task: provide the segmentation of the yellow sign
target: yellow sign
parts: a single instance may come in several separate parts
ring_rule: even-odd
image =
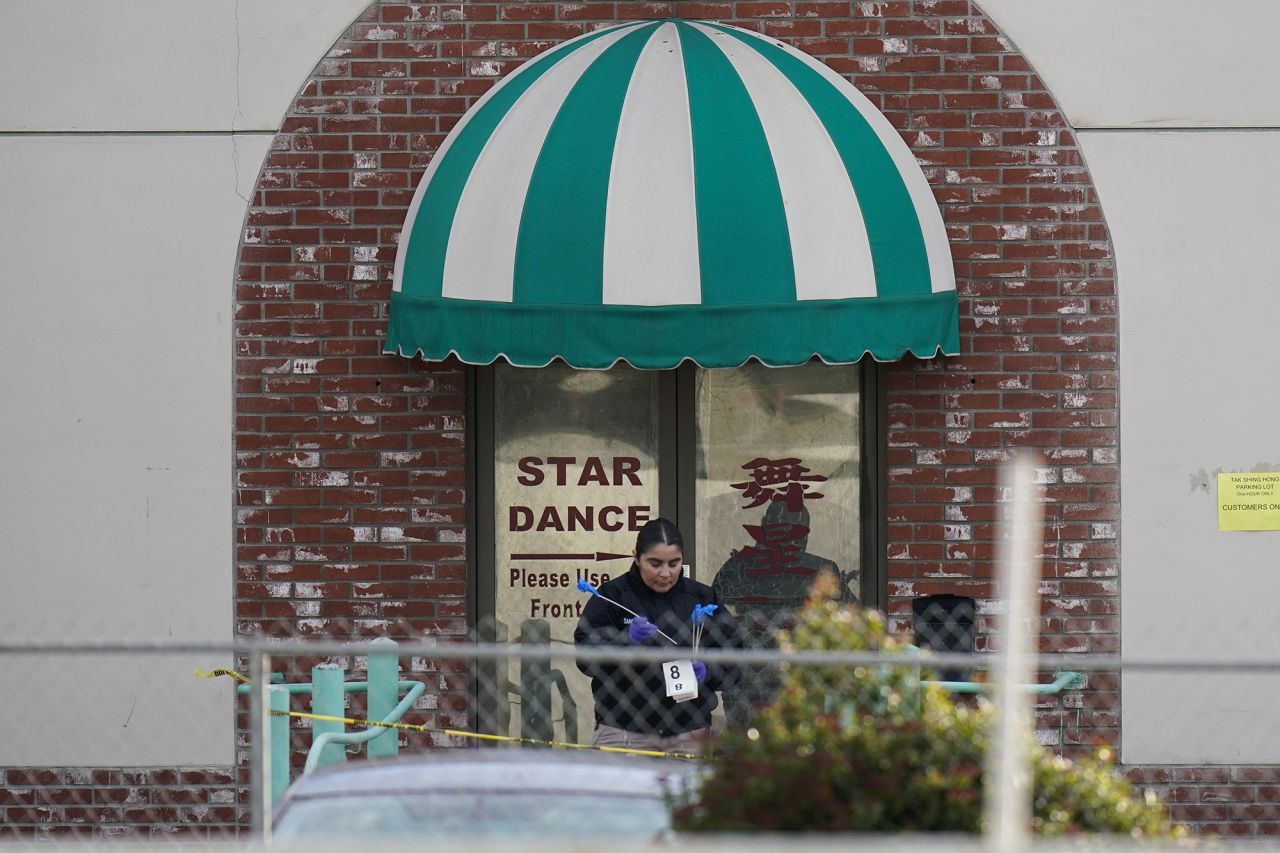
[[[1280,472],[1258,473],[1219,473],[1218,478],[1218,530],[1247,531],[1280,530]]]

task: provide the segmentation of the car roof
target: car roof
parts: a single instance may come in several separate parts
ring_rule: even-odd
[[[332,796],[342,794],[369,794],[392,791],[519,790],[550,791],[590,791],[608,795],[660,795],[665,778],[674,782],[694,774],[698,765],[688,760],[547,749],[507,749],[441,748],[407,757],[381,761],[364,761],[330,766],[301,777],[288,789],[287,798]]]

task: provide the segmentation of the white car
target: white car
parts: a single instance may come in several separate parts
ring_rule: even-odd
[[[329,842],[358,839],[373,841],[460,839],[535,841],[600,837],[637,842],[666,838],[671,826],[664,795],[692,782],[698,765],[684,760],[533,748],[529,749],[441,749],[407,758],[330,766],[300,778],[288,790],[274,813],[273,840],[280,842]]]

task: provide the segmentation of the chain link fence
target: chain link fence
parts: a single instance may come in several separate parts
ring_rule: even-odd
[[[469,637],[425,639],[415,622],[328,620],[320,637],[291,621],[268,625],[235,641],[101,640],[82,626],[61,626],[62,640],[33,639],[22,630],[0,630],[0,674],[10,690],[0,708],[1,840],[21,842],[131,840],[278,842],[312,846],[443,841],[512,846],[674,842],[699,846],[724,838],[800,846],[808,832],[876,833],[855,843],[882,843],[886,833],[925,847],[934,836],[1014,851],[1040,838],[1097,836],[1105,843],[1178,844],[1193,834],[1280,836],[1280,764],[1270,763],[1280,668],[1277,656],[1142,659],[1109,654],[1036,654],[1043,615],[1033,588],[1039,521],[1025,489],[1015,489],[997,602],[938,594],[913,601],[909,633],[892,633],[903,620],[860,608],[842,595],[838,576],[819,576],[801,607],[781,611],[671,597],[642,614],[581,580],[586,606],[572,608],[572,635],[535,614],[517,624],[483,621]],[[975,623],[980,617],[999,622],[976,654]]]
[[[522,643],[491,643],[497,625],[459,642],[261,639],[229,643],[3,641],[0,662],[12,691],[4,706],[2,840],[251,840],[271,832],[273,810],[281,840],[402,840],[406,837],[576,838],[623,833],[630,840],[692,836],[717,829],[715,812],[742,820],[742,804],[775,795],[779,823],[735,826],[741,830],[784,831],[810,812],[818,829],[834,795],[887,813],[873,829],[977,831],[992,774],[983,763],[993,727],[990,711],[999,656],[963,652],[971,617],[951,604],[921,613],[919,636],[889,637],[879,616],[841,607],[768,626],[762,636],[731,622],[706,628],[694,653],[688,628],[658,623],[676,642],[595,637],[576,645],[538,641],[540,625],[521,625]],[[1171,677],[1237,675],[1264,685],[1280,681],[1280,666],[1264,661],[1123,661],[1113,655],[1040,656],[1028,681],[1016,688],[1035,708],[1036,761],[1117,757],[1115,729],[1082,729],[1076,716],[1111,701],[1122,677],[1170,684],[1163,701],[1180,701]],[[1251,817],[1264,828],[1278,798],[1266,767],[1256,767],[1249,785],[1226,774],[1194,780],[1186,767],[1160,772],[1115,765],[1106,774],[1139,782],[1134,802],[1148,789],[1165,802],[1172,819],[1213,826]],[[929,779],[938,797],[978,798],[953,824],[926,812],[927,797],[903,793]],[[1065,810],[1084,809],[1051,780],[1024,794],[1044,826],[1044,809],[1029,798],[1065,797]],[[1260,742],[1272,733],[1264,720],[1242,718],[1241,742]],[[703,804],[694,792],[709,778],[716,780]],[[926,718],[949,713],[940,729]]]

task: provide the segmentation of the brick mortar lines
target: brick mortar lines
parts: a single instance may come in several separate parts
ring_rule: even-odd
[[[0,791],[0,840],[73,836],[86,839],[158,839],[178,835],[185,837],[235,837],[245,817],[245,793],[236,785],[234,768],[223,766],[159,768],[148,767],[0,769],[5,784]]]
[[[1169,805],[1173,818],[1191,824],[1203,833],[1212,833],[1231,838],[1270,837],[1280,836],[1280,765],[1235,765],[1213,766],[1169,765],[1165,766],[1132,766],[1125,768],[1126,777],[1139,788],[1152,790]]]

